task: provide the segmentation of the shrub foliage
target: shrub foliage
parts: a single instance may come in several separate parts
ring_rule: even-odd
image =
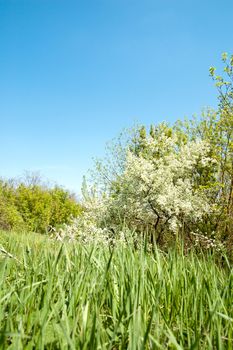
[[[78,216],[81,212],[81,206],[77,202],[74,195],[60,187],[56,186],[51,188],[39,182],[35,183],[25,181],[13,182],[1,180],[0,183],[0,228],[7,230],[14,230],[23,229],[43,233],[47,232],[52,227],[57,227],[65,223],[67,224],[71,222],[71,218]]]

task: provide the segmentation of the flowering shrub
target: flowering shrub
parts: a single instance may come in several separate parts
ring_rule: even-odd
[[[93,195],[93,197],[88,199],[85,203],[86,203],[85,209],[82,215],[76,218],[74,218],[71,225],[66,225],[53,233],[54,237],[59,240],[65,240],[72,241],[78,239],[84,243],[93,242],[91,241],[100,242],[110,242],[110,237],[109,232],[107,228],[102,228],[101,225],[102,218],[104,217],[106,208],[104,201],[104,199],[100,200],[100,199]]]
[[[207,192],[197,185],[196,179],[200,168],[210,167],[214,161],[208,156],[209,148],[205,142],[191,142],[188,144],[183,144],[177,147],[177,140],[176,135],[171,136],[167,136],[162,132],[157,140],[150,137],[146,138],[143,151],[136,156],[132,151],[128,151],[125,171],[119,180],[120,184],[118,192],[110,206],[114,212],[120,211],[122,216],[126,219],[129,225],[134,227],[141,224],[144,230],[150,228],[157,233],[157,239],[160,240],[160,233],[167,229],[176,234],[184,223],[195,222],[201,220],[205,215],[211,211],[208,199]]]
[[[194,238],[194,247],[200,248],[203,250],[208,250],[212,249],[213,251],[222,253],[222,254],[226,253],[226,248],[224,244],[214,238],[211,238],[204,235],[199,232],[191,232],[191,234]]]
[[[109,234],[117,235],[125,226],[142,235],[148,234],[152,242],[163,243],[163,238],[169,234],[181,233],[187,244],[218,250],[222,243],[232,255],[233,239],[233,102],[233,56],[228,57],[225,52],[222,57],[224,68],[223,76],[217,75],[214,67],[210,67],[210,74],[214,81],[219,92],[219,108],[215,111],[207,109],[200,118],[192,118],[191,120],[177,121],[173,127],[168,127],[165,123],[158,126],[152,125],[148,135],[145,127],[134,129],[112,147],[114,157],[107,158],[106,162],[96,162],[96,169],[97,191],[91,196],[86,196],[83,204],[86,209],[83,215],[65,230],[72,230],[74,236],[84,237],[95,234],[101,230],[101,237],[109,237]]]
[[[72,225],[65,228],[61,233],[65,236],[78,238],[83,241],[104,239],[111,242],[111,236],[119,233],[123,224],[137,232],[149,232],[152,243],[161,241],[163,232],[178,233],[183,225],[191,224],[201,221],[212,209],[208,197],[208,191],[198,184],[199,171],[213,167],[214,161],[209,155],[209,147],[206,142],[200,141],[185,143],[180,143],[176,134],[168,132],[168,128],[163,124],[158,127],[157,134],[153,136],[145,136],[140,150],[136,152],[129,148],[127,152],[125,164],[123,172],[110,182],[109,187],[105,192],[92,191],[89,194],[85,193],[83,205],[85,209],[83,215],[74,221]]]

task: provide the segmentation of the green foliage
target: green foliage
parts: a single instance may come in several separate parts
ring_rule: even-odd
[[[29,230],[37,232],[45,232],[48,227],[49,227],[50,223],[51,212],[52,204],[52,199],[49,191],[43,189],[38,186],[29,187],[21,183],[16,190],[15,197],[15,205],[19,212],[22,216],[25,223]]]
[[[140,349],[232,349],[233,331],[233,272],[226,260],[222,266],[216,262],[213,256],[205,258],[191,253],[184,255],[181,250],[171,251],[167,254],[155,250],[153,254],[147,254],[145,245],[139,251],[130,245],[126,247],[118,245],[112,250],[106,247],[93,244],[86,246],[78,244],[61,244],[33,235],[6,234],[2,232],[0,236],[0,286],[0,349],[7,349],[129,349],[133,350]]]
[[[64,223],[70,223],[70,221],[72,217],[76,217],[80,215],[82,211],[81,205],[77,204],[77,201],[75,200],[75,196],[71,194],[63,189],[59,187],[56,187],[50,191],[51,198],[52,202],[52,207],[51,214],[50,225],[54,227],[58,225],[60,225]]]
[[[229,57],[227,53],[223,53],[222,55],[222,59],[224,66],[223,71],[223,75],[217,75],[216,72],[216,68],[212,67],[209,69],[210,75],[215,82],[215,84],[218,90],[219,96],[218,95],[219,101],[219,110],[221,114],[229,117],[232,118],[233,110],[233,54]]]
[[[212,231],[224,241],[226,241],[226,245],[230,247],[233,245],[233,154],[233,54],[229,59],[227,53],[222,53],[222,59],[224,66],[223,71],[223,75],[217,75],[214,67],[210,67],[210,74],[214,81],[218,91],[219,106],[217,112],[210,109],[203,112],[201,118],[197,119],[188,120],[176,123],[176,128],[187,137],[194,140],[201,139],[209,143],[211,152],[210,156],[216,160],[216,166],[209,170],[209,172],[200,174],[199,183],[207,188],[211,188],[211,199],[216,208],[215,213],[206,219],[207,224],[205,229],[210,232]]]
[[[19,229],[24,227],[24,221],[22,217],[16,207],[14,201],[15,197],[14,195],[14,191],[12,187],[9,183],[0,180],[0,228],[7,230],[9,230],[13,228],[15,229]]]
[[[81,206],[76,201],[74,196],[64,189],[59,187],[49,188],[42,184],[35,182],[36,183],[15,182],[11,183],[6,181],[0,181],[0,228],[7,229],[26,229],[32,231],[43,233],[47,232],[51,227],[55,227],[71,221],[72,217],[78,216],[81,212]]]

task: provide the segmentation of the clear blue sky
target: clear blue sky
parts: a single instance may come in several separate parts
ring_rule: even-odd
[[[40,170],[43,175],[73,190],[79,191],[82,177],[92,165],[92,158],[104,154],[105,143],[117,135],[122,128],[133,125],[136,121],[147,125],[165,120],[172,122],[176,119],[198,113],[206,106],[217,106],[216,91],[208,74],[209,65],[219,65],[221,52],[226,51],[233,54],[233,0],[47,0],[0,0],[0,116],[1,126],[0,148],[1,176],[11,177],[21,175],[24,170]]]

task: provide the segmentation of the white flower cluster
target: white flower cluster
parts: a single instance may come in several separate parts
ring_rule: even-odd
[[[127,155],[126,168],[120,180],[120,190],[112,204],[120,210],[125,211],[124,215],[128,217],[132,222],[136,220],[152,225],[159,220],[162,225],[166,223],[171,231],[175,233],[182,224],[182,220],[190,220],[194,221],[199,220],[210,211],[210,207],[208,203],[208,199],[205,192],[199,188],[195,188],[195,177],[198,176],[197,167],[207,167],[211,165],[213,161],[208,157],[209,147],[204,141],[192,142],[182,145],[178,150],[176,137],[168,137],[162,133],[159,140],[155,140],[150,137],[146,139],[145,144],[146,146],[140,155],[136,155],[129,151]]]
[[[225,248],[224,244],[220,242],[213,238],[210,238],[198,232],[191,232],[191,233],[194,237],[195,242],[193,246],[203,248],[208,250],[210,249],[213,249],[218,252],[225,252]]]
[[[85,195],[83,204],[85,209],[82,216],[74,220],[72,225],[60,231],[60,237],[68,237],[72,239],[79,239],[84,242],[95,241],[113,242],[116,231],[120,232],[120,227],[116,230],[111,229],[123,222],[129,227],[134,229],[141,225],[142,229],[150,227],[155,231],[162,227],[176,234],[184,222],[196,222],[201,220],[203,216],[211,211],[207,194],[198,184],[199,170],[212,166],[214,161],[208,156],[209,152],[209,145],[202,141],[185,144],[178,144],[176,135],[167,136],[166,133],[161,132],[157,138],[146,137],[141,152],[135,154],[132,150],[127,152],[125,168],[122,174],[115,179],[116,186],[106,194],[93,191],[91,195]]]
[[[88,196],[83,204],[85,209],[83,214],[77,218],[73,219],[72,224],[66,225],[53,233],[53,237],[58,240],[65,241],[63,240],[71,241],[78,240],[84,243],[96,242],[107,243],[111,242],[111,237],[107,228],[102,228],[101,225],[102,220],[105,215],[106,207],[104,198],[96,195]]]

